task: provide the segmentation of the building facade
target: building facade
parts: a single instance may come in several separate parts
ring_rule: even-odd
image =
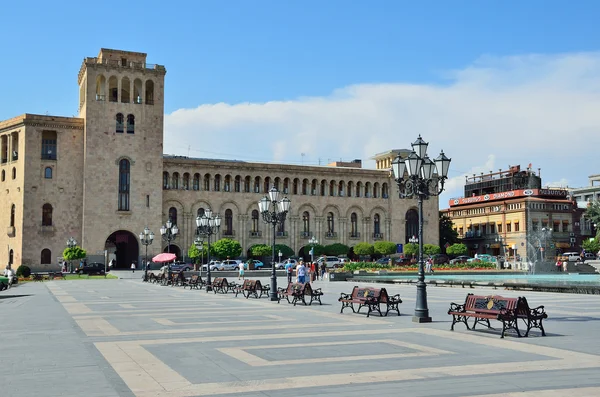
[[[131,262],[143,259],[144,252],[137,236],[146,226],[155,232],[155,241],[148,249],[149,256],[168,249],[184,258],[194,239],[196,217],[209,207],[224,220],[217,239],[225,237],[239,240],[245,253],[253,244],[271,243],[272,231],[261,221],[257,203],[273,185],[291,199],[292,207],[287,222],[276,231],[277,242],[288,245],[301,256],[309,238],[315,236],[324,245],[337,242],[352,246],[361,241],[372,243],[382,239],[404,244],[417,228],[416,200],[399,200],[394,180],[385,161],[378,163],[378,169],[362,169],[359,161],[341,162],[325,166],[305,166],[191,158],[163,155],[164,84],[166,69],[161,65],[148,64],[144,53],[101,49],[97,57],[85,58],[78,73],[79,95],[79,117],[63,117],[26,114],[0,122],[0,184],[3,196],[0,222],[7,227],[0,235],[0,261],[15,265],[57,265],[69,238],[73,236],[88,253],[88,261],[102,261],[115,257],[118,267],[129,267]],[[426,202],[424,231],[426,243],[438,244],[438,202],[436,198]],[[160,237],[159,228],[170,218],[179,226],[180,234],[170,248]]]
[[[541,177],[529,168],[523,171],[517,165],[508,170],[468,177],[465,186],[465,197],[450,200],[448,209],[441,211],[450,218],[458,235],[467,246],[471,256],[483,253],[515,259],[518,255],[523,261],[550,260],[560,253],[571,250],[577,251],[581,243],[582,233],[580,222],[582,214],[566,189],[554,189],[542,188]]]

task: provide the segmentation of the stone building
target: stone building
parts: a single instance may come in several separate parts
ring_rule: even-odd
[[[417,228],[416,201],[400,200],[388,164],[398,150],[376,155],[378,169],[362,169],[359,161],[319,166],[255,163],[230,160],[197,159],[163,154],[164,82],[166,71],[165,66],[148,64],[144,53],[101,49],[97,57],[84,58],[78,75],[79,93],[79,117],[61,117],[26,114],[0,122],[0,185],[3,197],[0,222],[8,228],[0,236],[0,262],[18,265],[57,265],[69,237],[73,237],[88,253],[88,260],[104,262],[114,255],[118,267],[128,267],[132,261],[140,261],[144,254],[137,235],[147,226],[157,235],[148,252],[151,256],[167,249],[165,241],[161,241],[159,229],[170,217],[181,229],[180,235],[168,248],[184,257],[194,238],[196,216],[208,207],[222,215],[223,223],[218,238],[229,237],[240,241],[245,252],[252,244],[271,243],[272,233],[259,216],[257,202],[273,184],[291,199],[292,207],[287,221],[276,233],[277,242],[288,245],[301,255],[308,240],[313,234],[322,245],[338,242],[353,246],[356,242],[386,240],[404,244]],[[438,200],[433,198],[425,203],[425,243],[438,244]]]

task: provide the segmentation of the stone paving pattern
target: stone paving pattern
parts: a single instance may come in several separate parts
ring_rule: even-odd
[[[298,306],[253,299],[143,283],[137,277],[126,280],[85,280],[26,283],[0,293],[0,330],[4,336],[0,356],[1,396],[93,396],[177,397],[214,395],[247,397],[262,396],[435,396],[520,397],[541,396],[579,397],[600,395],[600,296],[475,289],[427,287],[432,324],[412,323],[416,291],[414,286],[384,285],[392,295],[399,292],[404,302],[400,306],[402,316],[371,317],[346,311],[340,315],[339,293],[351,291],[353,283],[314,282],[325,292],[322,306]],[[544,304],[550,317],[545,324],[547,338],[533,330],[529,338],[499,337],[500,322],[495,322],[496,330],[468,331],[459,323],[454,332],[449,331],[451,319],[446,313],[450,302],[462,302],[468,292],[486,295],[526,296],[532,306]]]

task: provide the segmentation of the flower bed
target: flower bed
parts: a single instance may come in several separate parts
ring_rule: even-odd
[[[339,271],[352,272],[360,270],[373,271],[385,270],[388,271],[412,271],[410,272],[418,271],[418,265],[410,264],[403,266],[398,266],[392,267],[372,262],[359,262],[355,263],[347,263]],[[495,263],[487,262],[472,262],[474,263],[452,264],[443,264],[435,265],[432,267],[434,271],[445,271],[468,270],[494,270],[498,267]]]

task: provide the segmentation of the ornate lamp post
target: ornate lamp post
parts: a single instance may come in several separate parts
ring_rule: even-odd
[[[197,249],[201,252],[202,257],[201,262],[199,267],[200,277],[201,275],[201,271],[203,260],[203,250],[204,246],[203,244],[204,242],[202,238],[198,235],[197,235],[194,241],[194,244]]]
[[[399,197],[403,199],[412,199],[417,198],[418,202],[419,225],[418,232],[419,254],[419,265],[415,313],[413,317],[413,322],[431,322],[428,309],[424,269],[423,244],[423,201],[440,194],[443,190],[451,159],[447,158],[442,151],[439,156],[433,162],[427,155],[428,144],[420,136],[412,145],[413,150],[405,160],[399,156],[393,161],[392,168],[399,192]]]
[[[143,231],[139,235],[140,240],[141,244],[145,246],[145,256],[144,277],[144,281],[147,281],[148,259],[148,255],[147,253],[148,249],[148,245],[151,245],[153,241],[154,237],[154,233],[147,227],[145,227]]]
[[[272,270],[270,288],[270,301],[277,301],[277,288],[276,269],[275,265],[276,261],[275,245],[276,239],[276,226],[279,224],[283,224],[290,209],[291,201],[286,197],[279,199],[280,192],[274,187],[272,187],[267,196],[263,197],[258,204],[260,213],[262,214],[263,221],[267,224],[271,224],[273,233],[272,246]]]
[[[77,247],[77,242],[73,237],[69,237],[66,244],[68,248],[74,248],[76,245]],[[69,269],[70,273],[73,273],[72,262],[73,261],[69,260]]]
[[[314,262],[314,246],[318,244],[319,243],[317,239],[313,236],[309,239],[308,243],[310,244],[311,248],[310,252],[311,256],[311,262]]]
[[[163,240],[167,241],[167,252],[170,253],[170,246],[172,241],[176,239],[179,232],[179,230],[176,224],[173,224],[171,218],[169,218],[165,225],[161,226],[160,231]],[[167,276],[168,276],[167,280],[171,280],[171,268],[170,264],[167,264],[167,272],[168,270]]]
[[[219,230],[221,223],[221,218],[219,214],[214,215],[210,209],[206,209],[203,216],[196,217],[197,231],[198,236],[202,237],[207,239],[207,275],[206,290],[207,292],[212,290],[211,280],[210,257],[210,246],[211,236],[217,234]]]

